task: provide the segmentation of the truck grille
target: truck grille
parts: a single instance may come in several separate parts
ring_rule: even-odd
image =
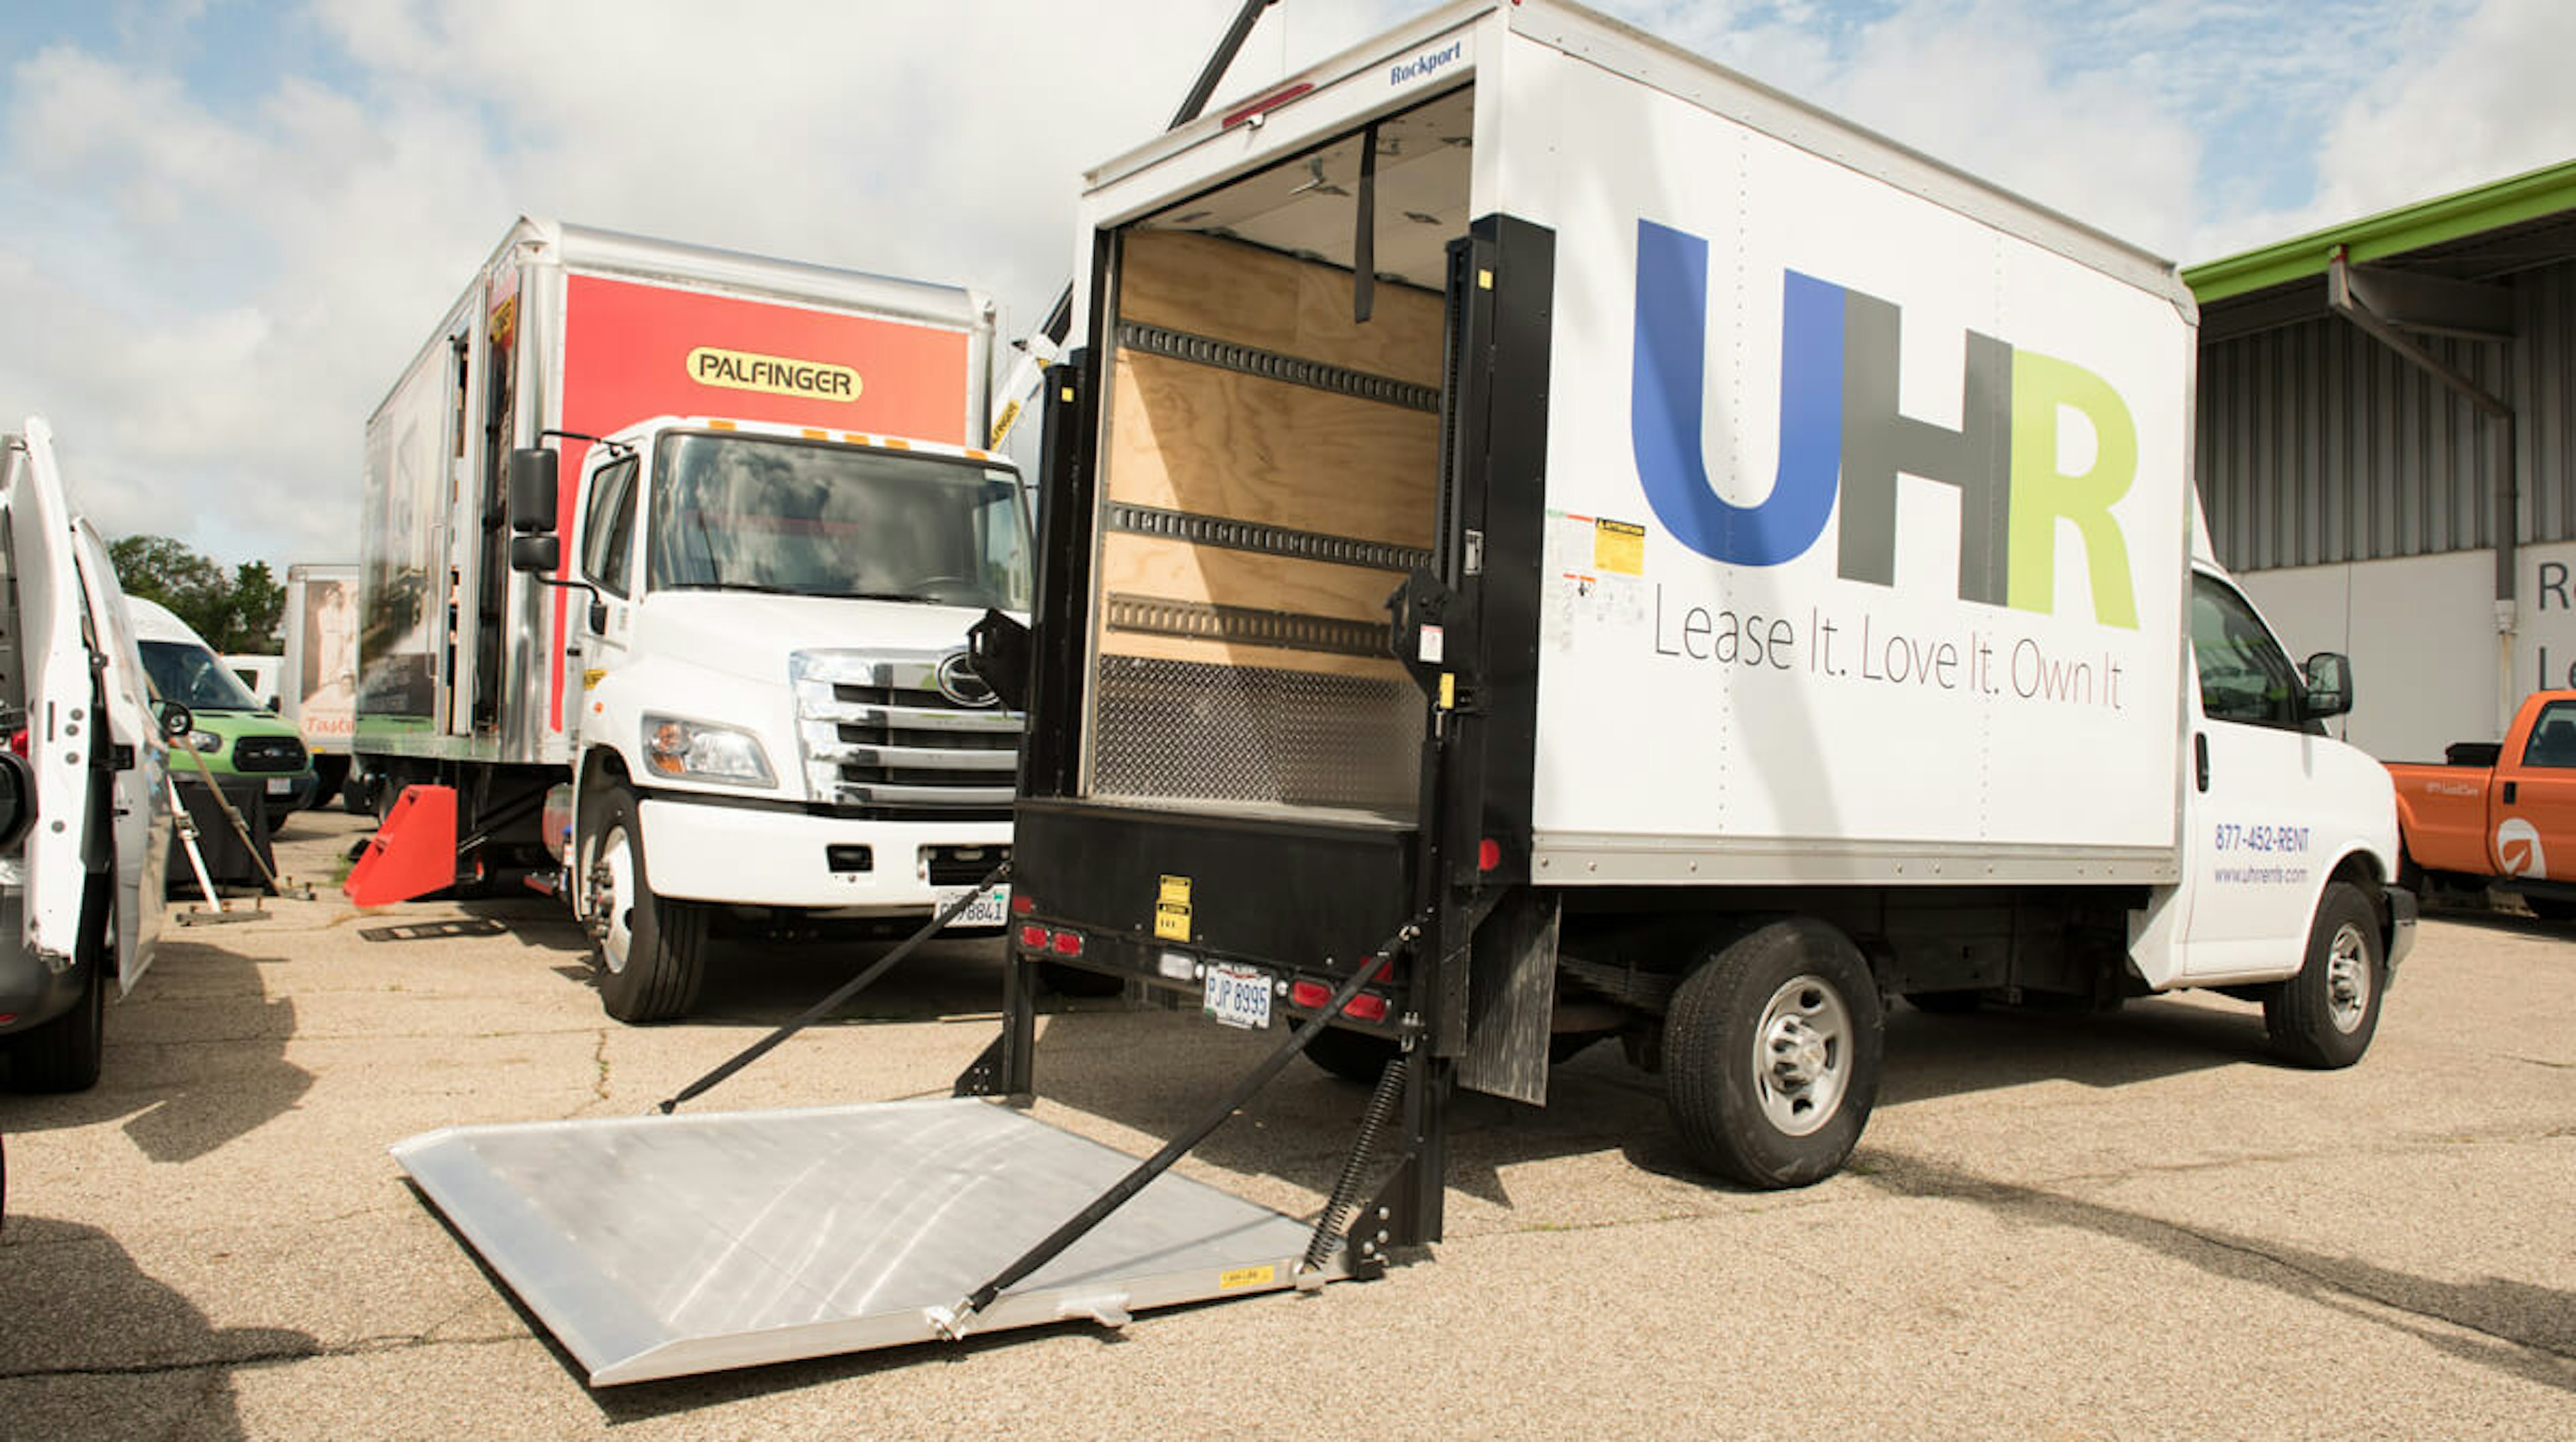
[[[882,820],[1009,820],[1024,716],[993,704],[970,706],[943,691],[939,680],[944,665],[960,695],[978,695],[971,684],[959,685],[957,653],[892,654],[875,652],[812,651],[793,654],[790,675],[797,700],[800,755],[812,796],[861,817]]]
[[[303,771],[307,763],[306,750],[300,740],[290,737],[268,736],[241,737],[235,742],[232,759],[234,770],[245,773],[290,773]]]

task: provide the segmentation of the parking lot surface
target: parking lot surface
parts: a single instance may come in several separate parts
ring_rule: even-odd
[[[111,1016],[105,1081],[83,1096],[0,1096],[9,1185],[0,1243],[0,1437],[1474,1436],[2576,1437],[2576,932],[2505,915],[2437,915],[2397,982],[2371,1056],[2346,1073],[2298,1072],[2267,1059],[2257,1009],[2217,997],[2154,998],[2102,1017],[1892,1014],[1882,1099],[1848,1172],[1802,1192],[1748,1194],[1694,1175],[1665,1123],[1660,1085],[1599,1046],[1559,1070],[1545,1110],[1463,1096],[1456,1108],[1446,1242],[1381,1281],[1142,1315],[1118,1333],[1083,1324],[597,1392],[409,1187],[386,1146],[441,1125],[640,1113],[864,966],[882,946],[723,944],[702,1018],[641,1030],[602,1017],[577,929],[544,899],[420,903],[359,914],[329,884],[359,822],[310,812],[286,822],[279,858],[319,899],[268,901],[264,921],[169,928],[154,972]],[[939,1096],[993,1036],[1001,966],[994,944],[940,943],[698,1104],[698,1111]],[[1086,1002],[1041,1022],[1038,1116],[1143,1155],[1258,1056],[1264,1044],[1184,1014]],[[1363,1094],[1296,1066],[1183,1165],[1199,1179],[1301,1216],[1321,1206]]]

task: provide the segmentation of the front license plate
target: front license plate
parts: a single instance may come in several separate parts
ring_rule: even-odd
[[[980,897],[948,924],[950,928],[1000,927],[1006,923],[1010,888],[1005,884]],[[968,894],[973,888],[939,888],[935,893],[937,910],[943,912],[960,898]]]
[[[290,777],[277,777],[268,779],[265,784],[267,796],[283,796],[291,794],[294,779]]]
[[[1205,970],[1203,1011],[1223,1025],[1249,1029],[1267,1028],[1270,1024],[1273,984],[1270,974],[1258,968],[1240,964],[1211,962]]]

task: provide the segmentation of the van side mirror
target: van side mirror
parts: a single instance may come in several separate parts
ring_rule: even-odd
[[[545,575],[557,571],[561,562],[561,538],[553,534],[520,534],[511,536],[508,549],[508,562],[511,570]]]
[[[163,700],[158,703],[158,720],[164,738],[175,741],[185,737],[194,730],[194,720],[192,711],[183,704],[173,701]]]
[[[522,536],[554,532],[558,497],[558,454],[552,449],[538,447],[513,450],[510,457],[508,473],[508,514],[512,530]],[[515,538],[512,564],[515,569],[533,569],[518,563]],[[541,569],[553,570],[555,563],[551,562]]]
[[[2353,709],[2354,698],[2349,659],[2343,653],[2321,652],[2309,657],[2304,666],[2306,689],[2302,704],[2303,715],[2313,720],[2347,714]]]
[[[14,847],[24,836],[35,818],[35,777],[29,763],[12,752],[0,748],[0,848]]]

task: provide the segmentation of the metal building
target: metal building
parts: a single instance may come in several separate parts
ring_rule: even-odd
[[[2494,739],[2520,697],[2539,686],[2576,686],[2576,162],[2570,162],[2186,269],[2202,308],[2196,472],[2215,547],[2294,650],[2342,650],[2354,657],[2358,702],[2347,736],[2385,759],[2434,759],[2449,740]]]

